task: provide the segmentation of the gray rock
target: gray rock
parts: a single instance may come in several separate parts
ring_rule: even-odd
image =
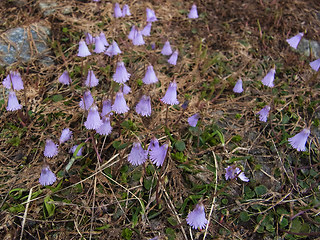
[[[39,3],[39,7],[41,12],[43,12],[43,14],[45,17],[51,15],[56,12],[60,10],[59,6],[56,1],[48,0],[40,0]],[[67,6],[62,9],[61,8],[61,13],[66,15],[71,13],[72,12],[72,8],[71,6]]]
[[[0,35],[0,65],[4,66],[9,65],[15,62],[19,61],[23,62],[27,62],[31,60],[38,60],[42,63],[48,65],[52,65],[53,61],[50,57],[50,47],[48,41],[51,31],[50,27],[44,22],[39,22],[23,27],[18,27],[7,31]]]
[[[316,59],[320,58],[320,43],[316,41],[310,40],[308,40],[304,38],[302,38],[297,48],[297,51],[307,56],[310,56],[310,49],[312,50],[312,54],[314,57]]]
[[[14,6],[21,7],[26,6],[27,5],[29,1],[27,0],[12,0],[11,2]]]

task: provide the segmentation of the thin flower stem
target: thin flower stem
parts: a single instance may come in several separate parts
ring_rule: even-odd
[[[169,107],[167,103],[166,105],[166,115],[165,122],[165,126],[168,127],[167,122],[168,124],[168,111]]]

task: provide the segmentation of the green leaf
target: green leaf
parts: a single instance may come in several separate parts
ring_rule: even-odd
[[[150,189],[152,185],[152,180],[144,179],[143,183],[144,187],[146,190],[150,190]]]
[[[264,185],[260,185],[260,186],[255,187],[254,191],[256,192],[257,196],[259,196],[263,195],[267,193],[267,189]]]
[[[21,198],[23,194],[24,191],[25,193],[26,189],[20,188],[14,188],[16,189],[12,189],[9,193],[9,196],[13,197],[16,201],[17,200]]]
[[[122,230],[122,237],[126,240],[131,240],[132,239],[132,235],[133,233],[131,229],[126,228]]]
[[[287,218],[283,217],[281,221],[280,222],[280,227],[282,228],[284,228],[289,225],[287,224],[289,223]]]
[[[123,144],[119,141],[115,141],[112,143],[113,147],[117,150],[120,150],[125,148],[130,144],[128,143]]]
[[[170,228],[166,228],[165,231],[166,234],[168,238],[168,240],[175,240],[176,238],[175,232],[174,229]]]
[[[20,204],[9,208],[8,210],[13,213],[17,213],[24,212],[25,211],[25,207],[22,205]]]
[[[185,149],[185,143],[183,141],[179,140],[175,143],[175,147],[178,151],[183,152]]]
[[[58,102],[62,100],[63,100],[63,96],[60,94],[56,94],[58,95],[54,95],[53,94],[52,99],[54,102]]]
[[[98,227],[94,230],[100,231],[98,230],[103,230],[108,229],[112,226],[108,224],[106,225],[104,225],[100,227]]]
[[[170,217],[167,219],[169,223],[173,226],[179,225],[178,224],[178,223],[175,218],[171,216],[172,217]]]
[[[48,197],[44,198],[44,214],[45,218],[49,218],[54,215],[55,209],[55,205],[53,204],[47,202],[53,201],[54,200],[49,197],[51,196],[46,196]]]
[[[239,216],[241,221],[246,222],[250,220],[250,217],[248,213],[246,212],[241,212]]]

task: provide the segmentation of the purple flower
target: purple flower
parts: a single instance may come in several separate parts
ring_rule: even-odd
[[[156,46],[154,42],[153,42],[149,45],[151,45],[151,49],[154,50],[155,50]]]
[[[47,139],[46,142],[44,153],[44,156],[47,157],[51,158],[52,157],[56,156],[58,153],[58,145],[54,143],[51,139]]]
[[[85,85],[88,87],[94,87],[98,85],[99,83],[99,79],[97,78],[96,77],[93,71],[91,70],[89,70],[88,73],[87,78],[85,82]]]
[[[90,109],[88,114],[87,119],[84,123],[85,127],[89,130],[97,130],[102,124],[102,119],[101,121],[97,106],[95,105],[93,105]]]
[[[72,136],[72,131],[68,128],[64,129],[63,128],[59,141],[60,145],[61,144],[69,140]]]
[[[177,50],[174,52],[173,53],[169,59],[168,58],[168,63],[173,64],[171,65],[176,65],[177,60],[178,56],[178,50]]]
[[[72,81],[71,80],[70,75],[69,77],[68,71],[64,71],[61,76],[60,76],[58,80],[59,80],[59,82],[65,85],[70,85]]]
[[[185,111],[188,107],[189,103],[189,102],[187,99],[181,106]]]
[[[109,46],[109,44],[104,33],[102,31],[99,36],[100,39],[104,45],[105,46]]]
[[[162,49],[161,54],[166,55],[171,55],[172,53],[171,45],[170,45],[169,41],[166,41]]]
[[[138,142],[134,142],[130,154],[128,156],[128,160],[132,165],[137,166],[142,164],[146,161],[147,157],[147,152],[142,148],[140,143]]]
[[[122,17],[125,17],[127,14],[127,16],[131,16],[130,10],[128,5],[126,3],[123,7],[122,12]]]
[[[320,66],[320,58],[314,61],[310,62],[310,65],[313,70],[318,71]]]
[[[160,148],[157,142],[155,142],[153,147],[150,147],[149,152],[149,157],[153,164],[155,164],[157,167],[162,166],[166,157],[168,149],[168,144],[163,144]]]
[[[123,94],[126,95],[130,93],[131,91],[131,89],[128,85],[124,84],[123,83],[122,90]]]
[[[82,110],[83,109],[87,110],[91,107],[94,102],[94,100],[91,94],[90,90],[89,90],[84,93],[84,97],[80,99],[82,100],[80,101],[79,105]]]
[[[269,105],[266,105],[265,107],[258,112],[259,116],[259,120],[263,122],[266,122],[269,114],[270,109],[271,109]]]
[[[6,108],[8,112],[9,111],[14,111],[18,110],[22,108],[22,105],[19,104],[18,100],[14,91],[10,91],[8,99],[8,103]]]
[[[242,83],[242,79],[240,78],[239,78],[235,85],[233,89],[233,92],[238,93],[242,93],[243,91]]]
[[[150,116],[151,114],[151,100],[149,96],[143,95],[140,100],[136,106],[136,112],[141,115],[144,116]]]
[[[10,89],[12,84],[12,88],[17,91],[24,89],[23,82],[20,73],[17,71],[10,71],[10,72],[7,76],[2,82],[5,88]]]
[[[146,8],[147,23],[148,22],[152,22],[157,21],[157,19],[155,15],[155,12],[152,10],[148,8]]]
[[[291,146],[297,150],[298,151],[305,151],[306,149],[305,145],[306,145],[307,140],[310,134],[310,128],[304,128],[301,132],[290,138],[288,140]]]
[[[144,78],[142,79],[143,83],[148,84],[152,84],[158,82],[158,79],[154,71],[153,66],[149,65],[147,68],[147,70]]]
[[[169,86],[165,95],[161,100],[163,102],[167,104],[172,105],[179,104],[179,101],[177,99],[177,85],[175,81],[173,81],[173,82],[169,84]]]
[[[122,17],[122,13],[121,9],[119,5],[119,3],[115,3],[114,12],[114,16],[115,18],[119,18]]]
[[[113,105],[112,106],[112,110],[116,112],[118,114],[120,114],[125,113],[129,111],[129,107],[127,106],[126,101],[124,97],[122,92],[118,92],[116,95],[115,101]]]
[[[249,182],[249,179],[245,176],[244,172],[239,169],[239,168],[234,166],[233,164],[232,166],[228,166],[228,167],[224,169],[226,170],[225,177],[226,180],[231,179],[233,179],[237,177],[237,175],[240,179],[241,180],[245,182]]]
[[[137,31],[137,29],[134,24],[131,28],[130,32],[128,36],[129,39],[132,40],[134,39]]]
[[[101,116],[105,116],[109,114],[112,110],[111,105],[111,100],[107,99],[103,101],[102,111]]]
[[[196,5],[194,4],[193,4],[189,13],[188,16],[189,19],[194,19],[198,18],[198,14]]]
[[[97,53],[101,53],[105,51],[105,45],[101,38],[100,39],[100,35],[96,37],[95,40],[95,47],[94,52]]]
[[[195,127],[196,127],[198,121],[200,117],[201,116],[197,113],[188,118],[188,122],[190,126]]]
[[[141,31],[137,30],[135,35],[132,41],[133,43],[133,45],[137,46],[144,45],[145,43],[143,39],[143,37]]]
[[[87,44],[89,45],[94,44],[95,40],[91,34],[87,32],[85,35],[85,40],[86,44]]]
[[[159,143],[157,139],[158,138],[153,137],[150,141],[150,143],[148,147],[147,152],[149,155],[149,152],[154,150],[155,148],[159,148]]]
[[[105,52],[105,54],[111,57],[116,55],[121,54],[121,51],[117,43],[115,42],[117,41],[113,41],[111,45],[109,47]]]
[[[262,80],[262,82],[265,86],[272,87],[270,88],[274,87],[274,82],[273,84],[275,74],[275,70],[273,67]]]
[[[125,67],[124,62],[118,62],[117,65],[116,70],[113,76],[113,80],[118,83],[124,83],[129,80],[129,79],[131,75],[131,74],[128,73]]]
[[[73,154],[74,154],[78,146],[79,145],[74,145],[70,150],[69,152]],[[78,151],[76,155],[78,157],[82,156],[82,151],[83,147],[81,147]]]
[[[51,185],[56,181],[56,177],[54,173],[51,170],[48,165],[47,165],[43,166],[43,167],[41,171],[41,174],[39,179],[39,183],[43,186]]]
[[[147,22],[147,24],[141,32],[143,36],[150,36],[150,35],[152,24],[150,21],[148,24]]]
[[[82,57],[86,57],[90,55],[91,55],[91,54],[84,40],[80,40],[79,45],[78,53],[77,56]]]
[[[103,117],[102,120],[102,124],[96,131],[98,134],[107,136],[108,135],[111,133],[112,129],[112,127],[110,123],[110,118],[108,117]]]
[[[200,204],[197,204],[194,210],[189,213],[186,220],[188,224],[189,225],[194,229],[200,229],[200,230],[205,228],[208,222],[208,221],[205,216],[204,206],[202,203],[198,203]]]
[[[297,49],[297,47],[299,43],[304,35],[304,33],[300,32],[302,33],[299,33],[293,37],[289,39],[286,40],[287,42],[292,48]]]

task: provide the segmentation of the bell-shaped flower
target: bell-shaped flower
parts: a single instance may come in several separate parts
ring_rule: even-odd
[[[90,55],[91,55],[91,54],[84,40],[80,40],[79,45],[78,53],[77,56],[82,57],[86,57]]]
[[[134,39],[137,32],[137,29],[134,24],[131,28],[130,32],[128,36],[129,39],[132,40]]]
[[[306,149],[305,145],[306,145],[307,140],[310,134],[310,128],[304,128],[301,132],[290,138],[288,140],[291,146],[297,150],[298,151],[305,151]]]
[[[141,32],[143,36],[150,36],[150,35],[152,24],[153,23],[149,22],[147,24]]]
[[[93,71],[91,70],[89,70],[87,76],[87,80],[86,78],[85,85],[88,87],[94,87],[98,85],[99,83],[99,79],[97,78],[96,77]]]
[[[233,92],[238,93],[242,93],[243,91],[242,83],[242,79],[240,78],[239,78],[235,85],[233,89]]]
[[[274,83],[273,83],[275,75],[275,71],[276,72],[274,68],[272,68],[262,80],[261,83],[262,81],[263,85],[273,88],[271,87],[274,87]]]
[[[84,97],[82,97],[80,102],[79,105],[81,109],[87,110],[91,107],[94,102],[94,100],[92,96],[90,91],[89,90],[84,93]]]
[[[131,89],[128,85],[124,84],[122,86],[122,91],[124,95],[126,95],[130,93],[131,91]]]
[[[179,104],[179,101],[177,99],[177,85],[175,81],[171,82],[173,83],[170,83],[165,95],[161,100],[163,102],[170,105],[174,105]]]
[[[74,145],[70,150],[69,152],[73,154],[74,154],[78,147],[78,145]],[[82,151],[83,147],[81,147],[78,151],[76,155],[78,157],[82,156]]]
[[[95,47],[94,52],[97,53],[101,53],[105,51],[105,45],[101,38],[100,39],[100,35],[96,37],[95,38]]]
[[[65,85],[70,85],[72,81],[69,75],[68,71],[64,71],[61,76],[60,76],[58,80],[59,80],[59,82]]]
[[[234,166],[233,164],[232,166],[228,166],[228,167],[224,169],[226,170],[225,177],[226,180],[231,179],[236,179],[234,178],[239,177],[240,179],[241,180],[245,182],[249,182],[249,179],[245,176],[244,172],[239,169],[239,168]]]
[[[194,19],[198,18],[198,14],[196,5],[194,4],[193,4],[189,13],[188,16],[189,19]]]
[[[147,68],[146,74],[145,75],[143,79],[142,80],[144,84],[152,84],[158,82],[158,79],[154,71],[153,66],[149,65]]]
[[[155,50],[156,46],[156,45],[153,41],[150,45],[152,50]]]
[[[6,106],[7,111],[14,111],[18,110],[22,108],[22,106],[19,102],[14,91],[10,91],[9,94],[7,108]]]
[[[111,45],[109,47],[105,52],[105,54],[111,57],[116,55],[121,54],[121,51],[117,43],[115,42],[117,41],[113,41]]]
[[[72,132],[69,128],[65,128],[64,130],[63,128],[59,141],[60,145],[61,144],[69,140],[69,138],[70,140],[72,136]]]
[[[144,116],[151,116],[151,100],[149,96],[143,95],[140,100],[136,106],[136,112],[141,115]]]
[[[46,165],[42,168],[39,180],[39,183],[43,186],[51,185],[56,181],[56,177],[54,173],[53,173],[48,165]]]
[[[111,104],[112,106],[111,101],[110,99],[107,99],[103,101],[102,107],[102,111],[101,116],[105,116],[109,114],[110,112],[111,114],[112,109]]]
[[[24,89],[23,82],[20,73],[17,71],[10,71],[10,72],[7,76],[2,82],[5,88],[10,89],[11,89],[11,85],[13,89],[17,91]]]
[[[147,152],[148,154],[155,149],[160,147],[159,144],[159,142],[157,138],[153,137],[150,141],[150,143],[148,147]]]
[[[102,125],[102,121],[99,114],[98,109],[96,105],[93,105],[90,109],[88,114],[87,119],[84,123],[84,126],[89,130],[96,130]]]
[[[176,52],[175,50],[169,59],[168,58],[168,63],[173,64],[171,65],[176,65],[176,64],[178,57],[178,50],[176,50]]]
[[[171,46],[169,41],[166,41],[162,49],[161,54],[163,55],[167,55],[167,56],[172,54],[172,51]]]
[[[122,17],[122,13],[121,9],[119,5],[119,3],[115,3],[114,10],[114,16],[115,18],[119,18]]]
[[[196,127],[198,121],[200,117],[201,116],[197,113],[188,118],[188,122],[191,127]]]
[[[314,61],[310,62],[310,65],[313,70],[318,71],[320,66],[320,58]]]
[[[58,145],[54,143],[51,139],[48,139],[47,138],[46,143],[44,151],[44,156],[47,157],[51,158],[52,157],[56,156],[58,153]]]
[[[188,108],[189,102],[187,99],[181,106],[183,110],[186,110]]]
[[[199,229],[201,230],[205,228],[208,222],[208,221],[205,216],[204,206],[202,203],[198,203],[200,204],[197,204],[193,211],[191,211],[188,215],[186,220],[188,224],[189,225],[194,229]]]
[[[105,47],[109,46],[109,44],[104,33],[105,32],[101,32],[99,35],[99,37]]]
[[[90,45],[95,43],[95,39],[91,34],[87,32],[85,35],[85,41],[87,45]]]
[[[98,134],[106,136],[110,134],[112,130],[112,127],[110,123],[110,118],[108,117],[103,117],[102,120],[102,124],[96,131]]]
[[[142,148],[140,143],[138,142],[134,142],[130,154],[128,156],[128,160],[132,165],[137,166],[142,164],[146,161],[147,157],[147,152]]]
[[[133,45],[137,46],[144,45],[145,43],[143,39],[143,37],[141,31],[137,30],[135,35],[132,41],[133,43]]]
[[[118,92],[116,95],[114,103],[112,106],[112,110],[118,114],[120,114],[125,113],[129,111],[129,107],[127,106],[126,101],[122,92]]]
[[[123,7],[122,12],[122,17],[129,16],[131,16],[130,10],[128,5],[126,3]]]
[[[302,33],[299,33],[293,37],[290,37],[292,38],[286,40],[287,42],[292,48],[297,49],[297,47],[299,43],[304,35],[304,33],[300,32]]]
[[[118,62],[117,65],[116,70],[113,76],[113,80],[118,83],[124,83],[129,80],[129,79],[131,75],[131,74],[128,73],[125,67],[124,62]]]
[[[149,149],[149,157],[153,164],[155,164],[157,167],[162,166],[166,157],[168,149],[168,144],[164,144],[160,147],[154,147]]]
[[[147,22],[153,22],[157,21],[157,18],[156,18],[154,10],[147,8],[146,9]]]
[[[270,109],[271,109],[269,105],[266,105],[265,107],[258,112],[259,116],[259,120],[263,122],[266,122],[269,114]]]

